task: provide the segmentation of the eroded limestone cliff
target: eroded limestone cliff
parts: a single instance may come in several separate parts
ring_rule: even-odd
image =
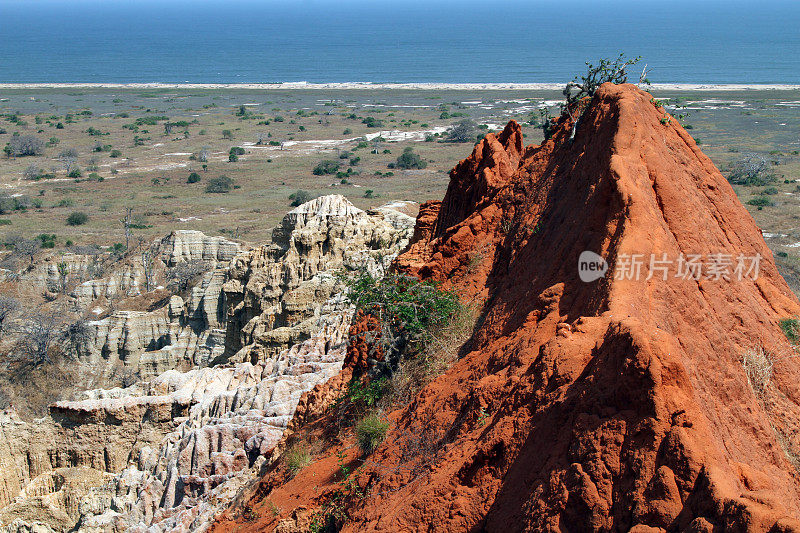
[[[51,530],[120,531],[198,531],[252,479],[288,425],[302,394],[340,372],[352,313],[342,296],[342,287],[335,274],[342,268],[381,270],[409,243],[414,219],[388,208],[364,212],[337,195],[318,198],[291,211],[274,233],[272,244],[241,252],[238,244],[192,232],[175,232],[156,245],[162,279],[169,268],[201,259],[208,269],[183,297],[175,294],[154,311],[117,311],[88,323],[90,333],[81,355],[100,372],[112,363],[133,369],[143,379],[127,387],[86,391],[85,399],[53,403],[48,417],[27,423],[8,408],[0,420],[0,521],[6,531]],[[72,292],[76,306],[106,306],[112,291],[145,291],[141,264],[135,261],[102,279],[84,282]]]

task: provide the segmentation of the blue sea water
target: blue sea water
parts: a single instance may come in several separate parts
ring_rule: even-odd
[[[129,82],[256,83],[284,81],[335,82],[564,82],[583,70],[584,61],[618,54],[641,55],[651,68],[652,82],[719,83],[800,83],[800,2],[795,0],[663,0],[659,2],[640,0],[223,0],[0,0],[0,82]]]

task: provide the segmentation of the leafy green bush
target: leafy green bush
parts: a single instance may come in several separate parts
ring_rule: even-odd
[[[289,199],[292,200],[291,205],[292,207],[296,207],[310,201],[316,197],[309,192],[304,190],[299,190],[289,196]]]
[[[42,248],[46,248],[50,249],[55,248],[56,244],[57,236],[54,234],[49,234],[43,233],[36,236],[36,238],[40,241]]]
[[[414,277],[396,273],[387,273],[383,278],[375,278],[368,271],[364,270],[355,276],[344,279],[348,289],[346,298],[355,306],[356,310],[382,319],[382,342],[393,344],[395,339],[402,338],[411,350],[417,350],[430,341],[433,329],[445,323],[461,306],[458,296],[453,291],[443,289],[439,284],[428,281],[423,282]]]
[[[313,171],[312,171],[314,175],[324,175],[335,174],[339,170],[340,166],[339,162],[332,160],[323,160],[314,167]]]
[[[110,151],[109,157],[114,158],[118,158],[122,156],[122,152],[119,150],[115,149]]]
[[[205,192],[210,193],[227,193],[233,188],[234,184],[233,180],[225,175],[210,179],[205,189]]]
[[[239,158],[237,154],[234,153],[230,153],[229,156],[229,162],[237,162]]]
[[[197,173],[195,172],[191,172],[187,179],[187,183],[196,183],[200,181],[201,180],[201,176]]]
[[[780,327],[784,334],[787,338],[792,344],[798,344],[800,341],[800,319],[794,318],[788,318],[780,321]]]
[[[751,199],[746,202],[748,205],[755,206],[760,208],[770,206],[774,206],[774,202],[765,196],[759,196]]]
[[[89,218],[87,214],[83,212],[76,211],[70,214],[67,218],[66,223],[71,226],[75,226],[82,225],[88,222]]]
[[[362,123],[366,125],[369,128],[378,128],[383,126],[383,122],[373,117],[364,117],[366,118],[362,119]]]
[[[238,147],[234,146],[229,150],[229,154],[242,155],[246,154],[245,153],[245,149],[241,147]]]
[[[413,152],[413,148],[407,147],[402,154],[398,157],[394,167],[404,169],[423,169],[427,167],[427,162],[421,159],[420,155]]]
[[[388,421],[383,420],[376,414],[370,414],[359,421],[356,425],[356,434],[359,447],[365,455],[371,454],[384,440],[389,427]]]

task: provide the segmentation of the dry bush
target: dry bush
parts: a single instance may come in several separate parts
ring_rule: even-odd
[[[302,443],[296,443],[292,445],[283,453],[282,458],[284,465],[292,478],[293,477],[298,474],[301,470],[312,462],[312,454],[308,447]]]
[[[756,346],[746,351],[742,356],[742,364],[749,383],[756,396],[761,397],[765,394],[770,382],[775,361],[773,355],[765,350],[760,346]]]
[[[409,404],[419,391],[439,375],[443,373],[458,359],[461,348],[470,337],[479,314],[474,306],[462,305],[452,316],[448,322],[435,328],[423,350],[413,358],[402,361],[386,385],[388,390],[381,400],[381,405],[387,412],[394,408]]]

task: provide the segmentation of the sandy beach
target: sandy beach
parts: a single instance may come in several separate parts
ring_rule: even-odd
[[[154,82],[150,83],[0,83],[0,90],[41,89],[213,89],[268,90],[448,90],[561,90],[565,83],[380,83],[358,82],[324,83],[295,82],[275,83],[234,83],[230,84],[208,83],[169,83]],[[800,90],[800,85],[784,84],[709,84],[655,83],[648,87],[654,90],[706,91],[776,90],[781,91]]]

